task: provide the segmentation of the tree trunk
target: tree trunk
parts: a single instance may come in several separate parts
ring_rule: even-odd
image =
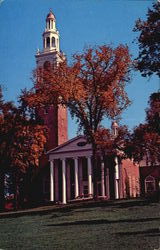
[[[5,201],[4,190],[5,184],[4,186],[4,181],[5,175],[3,169],[0,169],[0,211],[3,211],[5,208]]]

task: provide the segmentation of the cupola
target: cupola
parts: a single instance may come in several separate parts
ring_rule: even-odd
[[[46,29],[49,30],[55,30],[56,27],[55,26],[56,19],[52,11],[50,9],[50,11],[47,16],[46,19]]]
[[[59,33],[56,28],[56,20],[55,16],[51,10],[50,11],[46,18],[46,28],[44,33],[43,34],[43,48],[44,52],[57,51],[59,52]]]
[[[111,127],[113,135],[116,136],[118,135],[118,127],[119,127],[116,121],[113,121]]]

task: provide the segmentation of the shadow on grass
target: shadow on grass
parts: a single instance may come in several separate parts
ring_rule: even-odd
[[[140,199],[133,199],[131,200],[121,200],[117,201],[113,200],[108,201],[84,201],[75,203],[71,203],[66,205],[58,205],[53,204],[52,208],[48,208],[48,206],[33,208],[35,209],[28,209],[14,212],[0,213],[0,219],[3,218],[10,218],[8,217],[16,218],[20,216],[32,216],[36,215],[41,216],[49,214],[53,212],[67,213],[71,212],[74,210],[75,213],[76,209],[82,209],[87,211],[88,208],[94,208],[98,207],[110,209],[113,211],[114,208],[118,209],[119,208],[131,208],[141,206],[139,207],[145,206],[147,205],[152,206],[152,202],[148,200]]]
[[[150,229],[143,231],[129,232],[120,232],[116,233],[116,235],[123,236],[130,236],[134,235],[132,236],[137,235],[145,235],[151,237],[156,236],[160,236],[160,232],[159,228],[153,228],[155,229]]]
[[[71,212],[65,212],[67,213],[63,213],[53,214],[51,217],[51,219],[64,217],[68,217],[73,215],[73,213]]]
[[[50,227],[53,226],[53,227],[56,226],[65,226],[82,225],[91,225],[104,224],[121,223],[133,223],[142,222],[155,221],[160,220],[160,218],[142,218],[140,219],[132,219],[116,220],[86,220],[78,221],[68,222],[52,224],[47,224],[46,226]]]

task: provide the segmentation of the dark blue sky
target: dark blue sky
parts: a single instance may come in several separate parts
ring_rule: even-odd
[[[35,67],[35,60],[34,56],[36,52],[37,48],[42,48],[42,34],[44,30],[46,16],[51,7],[57,19],[57,27],[60,33],[61,38],[60,43],[61,50],[66,54],[69,59],[73,53],[80,51],[87,45],[93,45],[112,44],[115,46],[121,43],[128,44],[131,54],[136,57],[138,50],[138,46],[133,41],[137,35],[132,31],[134,26],[135,21],[139,18],[145,19],[148,7],[152,6],[153,1],[141,0],[52,0],[4,0],[0,5],[0,84],[4,84],[4,95],[6,100],[16,100],[21,90],[26,87],[29,88],[33,85],[30,79],[32,75],[32,71]],[[158,89],[158,81],[155,76],[149,80],[141,77],[139,73],[132,72],[132,80],[127,89],[128,94],[133,103],[124,114],[121,123],[126,124],[131,128],[136,125],[145,120],[145,110],[148,100],[150,94]],[[70,138],[74,136],[77,128],[74,122],[69,117],[69,134]],[[105,120],[103,125],[107,124]]]

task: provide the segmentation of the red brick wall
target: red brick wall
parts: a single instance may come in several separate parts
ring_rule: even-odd
[[[40,109],[38,112],[39,116],[43,119],[45,124],[48,128],[48,137],[46,145],[46,149],[47,151],[54,148],[59,145],[67,141],[68,139],[68,130],[67,109],[64,107],[61,106],[57,107],[51,107],[44,109]]]
[[[140,195],[140,190],[139,173],[139,167],[138,165],[133,163],[131,160],[127,159],[122,161],[121,172],[120,190],[120,198],[123,198],[136,197]]]
[[[62,144],[68,140],[68,126],[67,111],[66,107],[62,106],[59,106],[58,109],[58,145]]]

